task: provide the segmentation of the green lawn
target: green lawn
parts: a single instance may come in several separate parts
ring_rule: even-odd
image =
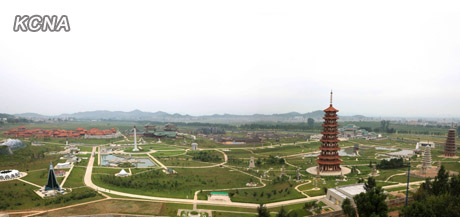
[[[50,198],[44,199],[41,198],[33,191],[39,189],[35,187],[16,180],[12,180],[14,181],[0,182],[0,210],[13,210],[36,209],[40,209],[40,210],[80,203],[103,198],[103,197],[92,190],[85,188],[78,189],[74,189],[72,192],[65,195],[54,198]],[[74,197],[72,200],[72,196],[81,195],[88,195],[86,196],[82,196],[80,200]]]
[[[187,152],[183,151],[157,151],[159,152],[151,153],[152,156],[157,157],[165,157],[169,156],[178,155],[184,154]]]
[[[228,191],[231,195],[233,192],[233,196],[231,196],[231,200],[235,202],[244,202],[261,203],[265,203],[274,202],[293,199],[303,198],[305,197],[294,189],[294,183],[284,182],[283,183],[273,184],[269,184],[263,188],[251,189],[247,189]],[[210,192],[204,192],[199,194],[205,194],[206,196]]]
[[[239,187],[244,187],[249,181],[251,177],[236,171],[231,171],[226,168],[214,167],[216,168],[196,169],[184,169],[176,168],[177,174],[173,174],[167,175],[161,172],[160,172],[152,177],[145,173],[143,173],[138,176],[134,176],[122,178],[144,183],[151,182],[156,186],[165,186],[163,187],[146,190],[139,187],[134,188],[122,187],[103,182],[100,178],[103,174],[93,174],[96,173],[108,173],[117,171],[109,171],[98,168],[93,171],[92,179],[95,184],[102,187],[119,191],[144,195],[165,197],[184,198],[188,197],[193,199],[194,192],[203,189],[215,189]],[[232,179],[227,178],[232,176]]]
[[[22,179],[31,182],[40,186],[44,186],[46,184],[48,176],[48,169],[42,169],[44,170],[40,170],[29,172],[28,172],[27,176],[20,178]],[[64,177],[57,177],[57,181],[60,183],[62,182],[63,178]],[[66,170],[68,170],[67,168]]]
[[[86,171],[86,168],[80,167],[74,167],[71,172],[71,173],[64,184],[63,188],[64,187],[67,188],[71,188],[85,186],[84,182],[83,181],[84,175]]]

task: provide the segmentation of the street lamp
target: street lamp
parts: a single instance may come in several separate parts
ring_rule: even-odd
[[[407,177],[407,181],[406,194],[405,207],[407,207],[408,201],[409,184],[410,178],[410,170],[411,164],[411,160],[409,157],[409,164]]]

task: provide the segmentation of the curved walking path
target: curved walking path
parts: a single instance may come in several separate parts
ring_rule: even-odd
[[[92,155],[88,163],[87,169],[85,173],[84,180],[85,185],[95,190],[100,192],[104,192],[116,195],[127,197],[158,201],[163,202],[179,203],[190,204],[210,205],[221,206],[240,207],[249,208],[256,208],[260,205],[258,204],[251,203],[233,202],[209,201],[188,199],[174,198],[157,197],[153,196],[140,195],[116,191],[103,188],[96,185],[92,182],[91,176],[94,162],[95,158],[93,155],[96,151],[96,147],[93,147]],[[320,199],[326,196],[323,195],[321,196],[284,201],[266,204],[268,208],[300,203]]]
[[[309,180],[307,182],[300,184],[296,186],[295,185],[295,190],[297,191],[308,198],[309,197],[311,197],[303,192],[304,191],[299,190],[299,186],[300,187],[304,185],[305,185],[309,184],[313,181]]]
[[[167,170],[167,167],[157,159],[154,157],[149,153],[146,154],[159,166],[165,170]]]
[[[35,186],[39,188],[41,188],[43,187],[36,184],[25,180],[24,180],[20,178],[17,178],[17,180],[21,181],[27,184],[29,184]]]
[[[193,169],[206,168],[210,168],[222,166],[228,163],[228,157],[226,153],[219,149],[211,149],[217,151],[223,154],[224,156],[224,162],[217,164],[215,164],[207,166],[169,166],[172,168],[184,168]]]
[[[392,177],[400,175],[404,175],[407,173],[403,172],[405,173],[400,173],[394,174],[388,177],[385,181],[386,182],[388,182]]]

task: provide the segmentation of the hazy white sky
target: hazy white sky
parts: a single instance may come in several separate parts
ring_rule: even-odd
[[[329,103],[329,90],[334,89],[334,105],[344,115],[358,114],[380,116],[425,116],[460,117],[460,1],[283,1],[212,1],[0,1],[0,113],[35,112],[45,114],[55,114],[94,110],[133,110],[174,112],[196,115],[220,113],[237,114],[299,112],[303,113],[326,108]],[[68,15],[71,28],[71,32],[13,32],[13,24],[15,15]]]

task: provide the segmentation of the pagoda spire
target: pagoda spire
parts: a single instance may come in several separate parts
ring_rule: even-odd
[[[333,93],[332,89],[331,88],[330,97],[330,105],[332,105]]]

